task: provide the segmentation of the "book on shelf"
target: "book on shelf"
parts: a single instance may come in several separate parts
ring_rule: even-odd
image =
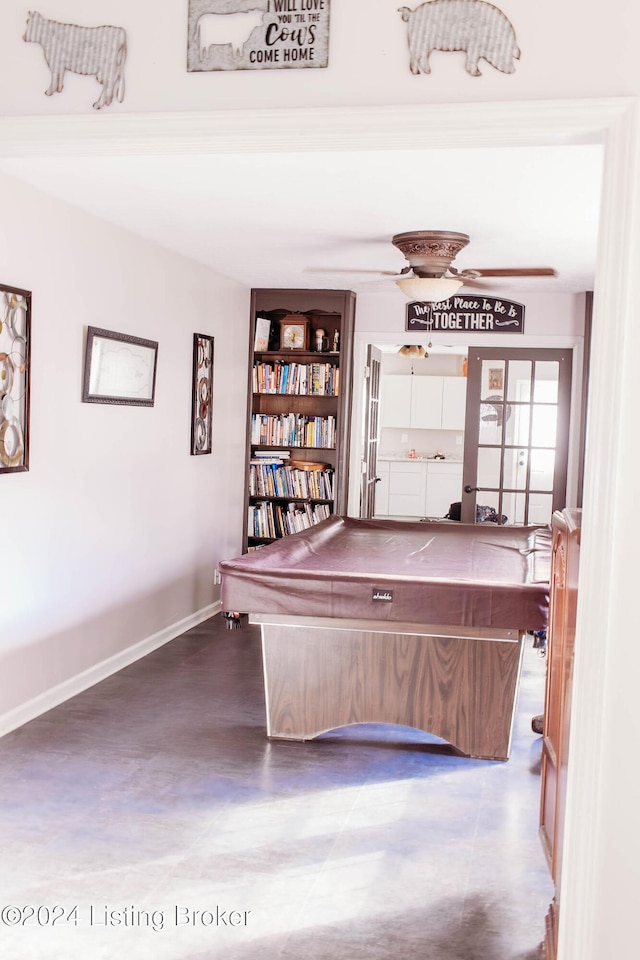
[[[252,455],[252,459],[259,459],[263,458],[268,459],[272,459],[276,458],[281,459],[288,459],[290,456],[290,451],[288,450],[274,451],[270,449],[268,450],[255,450]]]
[[[256,320],[254,346],[254,352],[263,352],[268,350],[271,326],[271,322],[267,319],[259,316]]]
[[[309,504],[299,505],[291,503],[286,505],[282,505],[268,501],[249,505],[248,520],[249,535],[261,539],[279,539],[308,528],[319,523],[331,515],[331,510],[328,504]]]
[[[303,364],[296,362],[275,361],[271,362],[255,362],[252,372],[252,393],[307,396],[339,396],[339,368],[332,363],[317,363]]]
[[[262,460],[251,460],[249,471],[249,496],[254,497],[271,497],[301,499],[334,500],[334,470],[329,466],[323,469],[307,470],[281,463]]]
[[[336,442],[336,420],[334,416],[321,417],[290,413],[278,415],[258,414],[252,415],[251,430],[251,443],[255,445],[293,447],[306,447],[334,449]]]

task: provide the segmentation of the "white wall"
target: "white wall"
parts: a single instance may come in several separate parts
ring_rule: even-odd
[[[219,594],[213,578],[218,560],[241,552],[242,483],[244,452],[249,291],[203,268],[4,177],[0,179],[0,255],[3,282],[33,291],[30,471],[2,476],[3,572],[0,582],[0,717],[6,717],[46,691],[186,619],[209,610]],[[85,330],[88,324],[159,341],[155,407],[151,408],[81,403]],[[215,336],[212,456],[190,456],[192,340],[194,331]]]
[[[631,94],[637,90],[637,33],[629,22],[637,13],[630,0],[608,4],[606,8],[586,9],[583,0],[539,0],[534,4],[503,0],[497,5],[512,22],[522,54],[513,74],[504,74],[481,63],[482,78],[473,77],[465,72],[463,54],[433,53],[431,76],[410,74],[406,27],[398,12],[399,0],[332,0],[328,68],[314,69],[186,73],[187,0],[159,5],[148,0],[93,0],[48,0],[35,6],[46,18],[83,25],[114,24],[127,30],[128,46],[125,101],[101,112],[138,112],[290,107],[311,107],[574,98]],[[5,2],[0,10],[0,113],[11,115],[91,112],[98,88],[95,80],[67,74],[64,91],[49,98],[44,96],[50,77],[40,47],[22,42],[29,5]],[[255,6],[254,0],[246,0],[246,8]]]

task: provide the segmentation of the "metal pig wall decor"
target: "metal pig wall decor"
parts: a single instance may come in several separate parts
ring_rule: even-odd
[[[408,25],[408,41],[410,53],[410,69],[413,74],[430,73],[429,57],[433,50],[446,51],[464,51],[466,55],[465,69],[472,76],[480,76],[479,59],[485,59],[491,66],[504,73],[511,73],[515,71],[514,59],[519,59],[520,53],[513,26],[505,15],[495,6],[482,0],[428,0],[413,10],[405,6],[398,8],[402,18]]]
[[[122,28],[108,25],[91,27],[62,23],[44,18],[39,12],[29,12],[23,41],[41,44],[46,62],[51,71],[51,83],[45,92],[48,96],[62,91],[66,71],[88,76],[94,76],[102,86],[101,94],[92,107],[98,110],[111,104],[115,96],[120,103],[124,97],[124,69],[127,52],[126,32]]]
[[[330,0],[189,0],[187,66],[188,72],[327,67],[328,61]]]

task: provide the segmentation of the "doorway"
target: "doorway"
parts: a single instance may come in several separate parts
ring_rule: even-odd
[[[572,364],[572,350],[501,349],[497,347],[470,349],[468,357],[468,379],[461,516],[462,522],[475,522],[483,517],[480,508],[490,510],[498,522],[518,525],[549,524],[553,512],[567,506],[567,471],[569,447]]]

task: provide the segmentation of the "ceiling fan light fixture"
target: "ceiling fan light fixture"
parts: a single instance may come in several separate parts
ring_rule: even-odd
[[[455,294],[463,284],[463,280],[445,277],[414,277],[395,280],[396,285],[408,299],[423,302],[435,303],[446,300]]]
[[[403,356],[414,358],[427,358],[428,354],[423,346],[413,344],[415,345],[404,345],[399,348],[398,353]]]

